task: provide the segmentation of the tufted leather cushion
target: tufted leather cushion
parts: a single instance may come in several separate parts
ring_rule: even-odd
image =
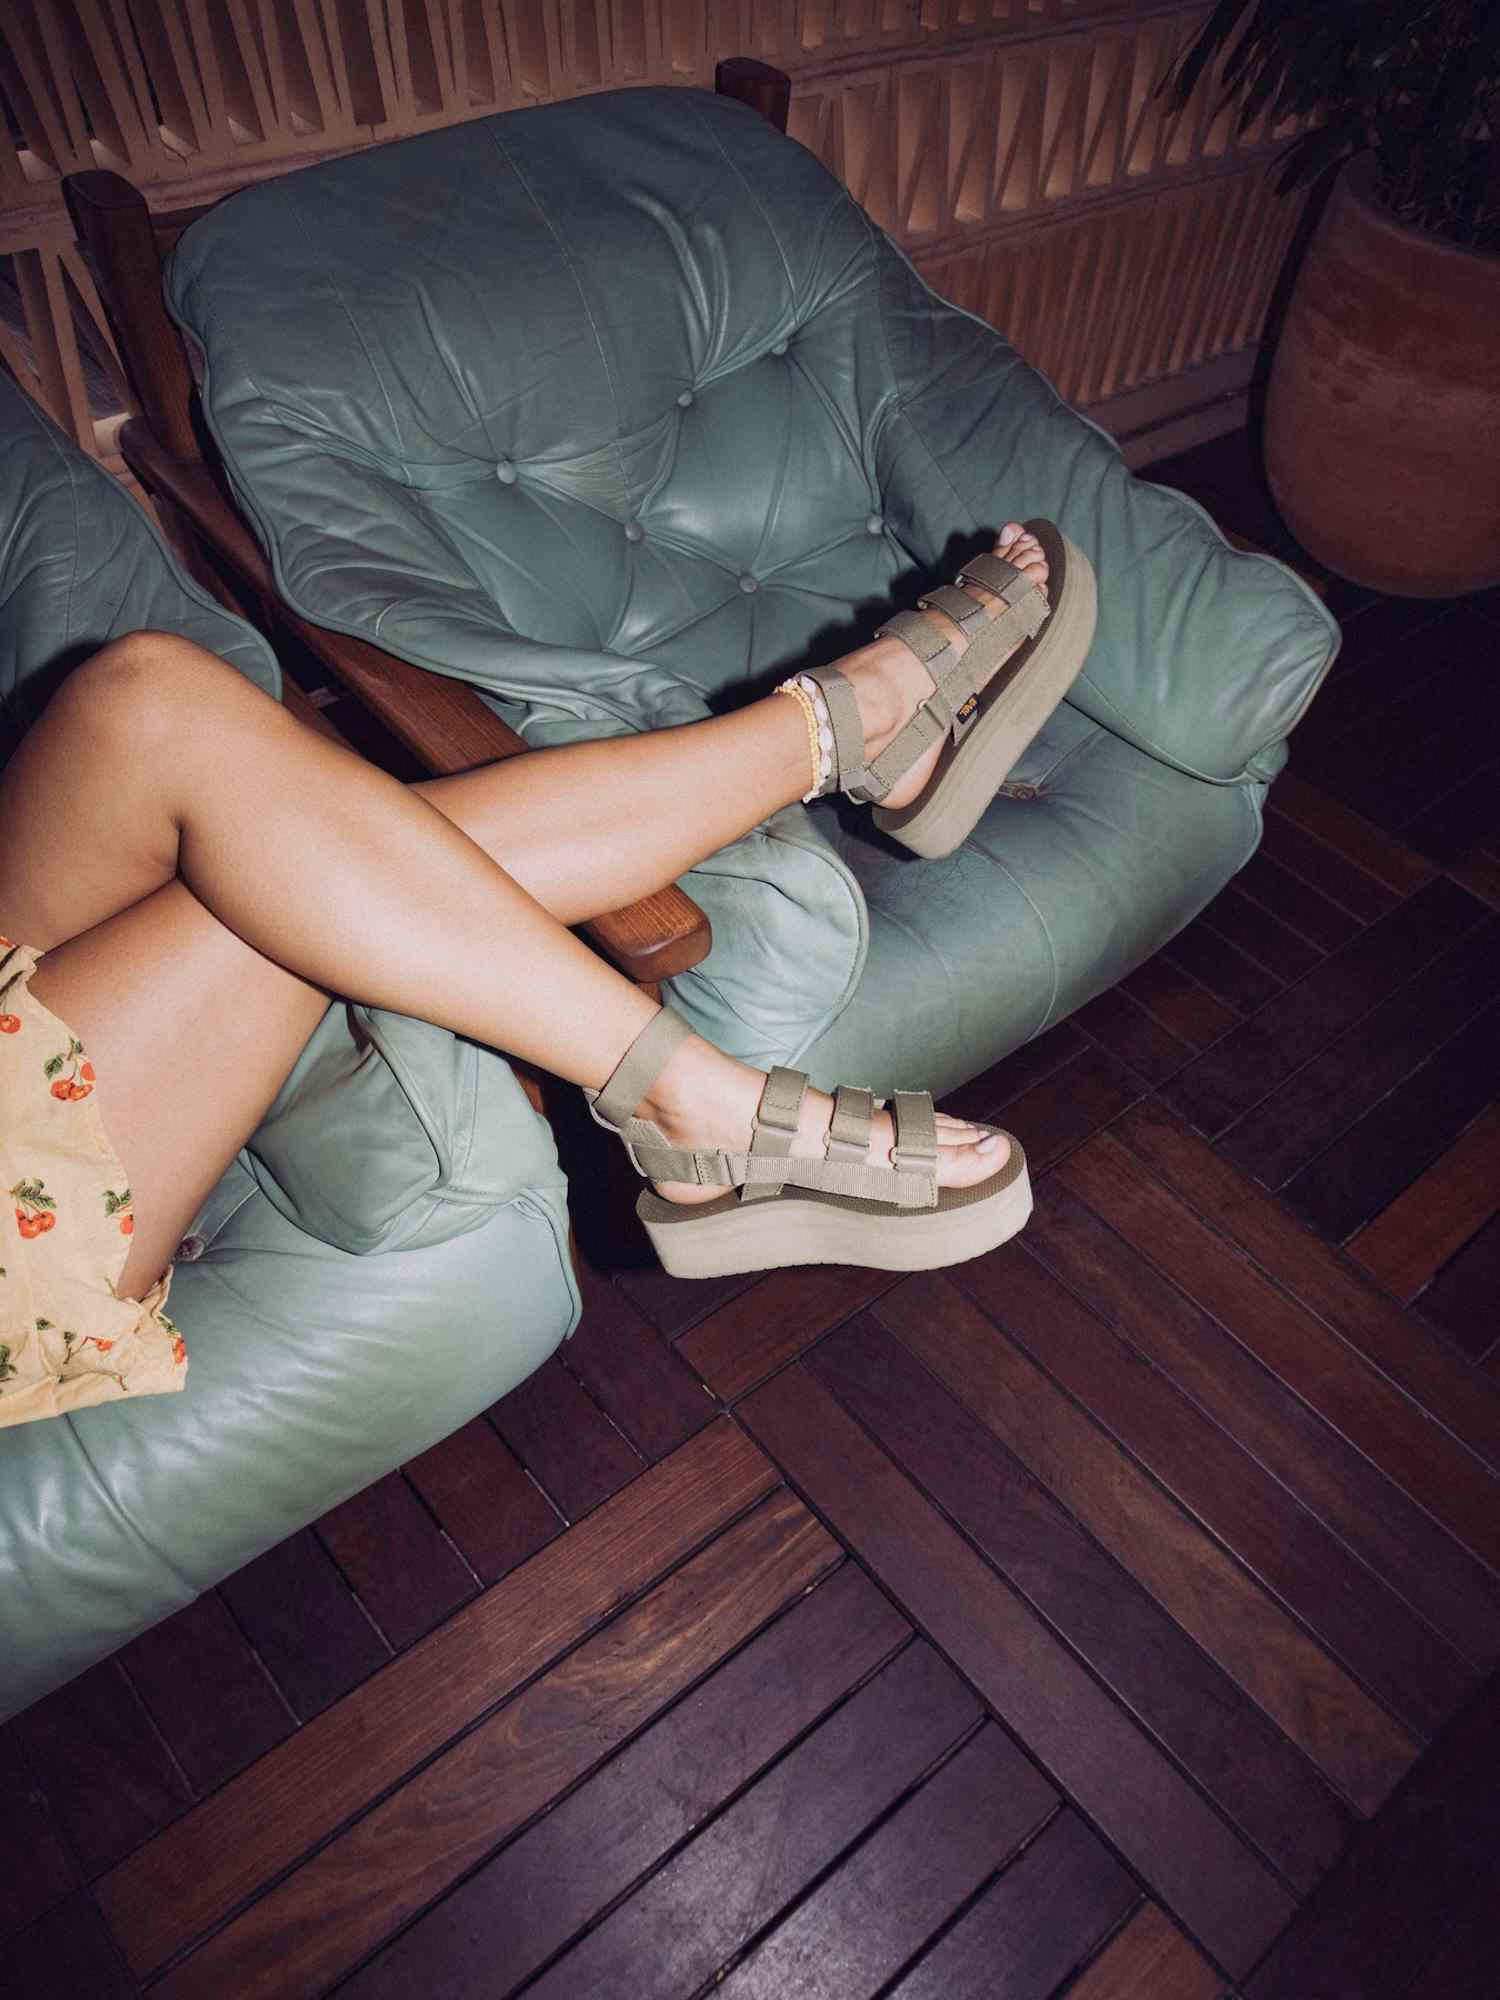
[[[1293,723],[1329,648],[1329,621],[1280,571],[1234,555],[1178,499],[1130,480],[1106,439],[1072,415],[991,329],[938,301],[824,168],[742,106],[699,93],[644,88],[492,117],[345,158],[242,192],[198,223],[178,247],[169,284],[174,311],[206,349],[208,410],[239,492],[258,521],[289,599],[320,620],[519,699],[642,725],[696,713],[687,688],[714,696],[839,640],[905,576],[1018,509],[1055,515],[1092,555],[1106,582],[1100,632],[1077,704],[1156,755],[1220,782],[1237,781]],[[1260,653],[1271,622],[1272,669],[1221,682],[1217,701],[1200,699],[1204,654]]]

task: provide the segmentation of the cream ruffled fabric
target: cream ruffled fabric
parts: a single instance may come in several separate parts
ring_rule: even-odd
[[[9,1194],[9,1215],[0,1209],[0,1428],[128,1397],[181,1390],[188,1370],[182,1337],[164,1312],[170,1269],[141,1301],[118,1298],[115,1288],[128,1256],[134,1211],[127,1176],[106,1135],[95,1095],[97,1077],[79,1039],[31,995],[28,981],[41,952],[0,939],[0,1184]]]

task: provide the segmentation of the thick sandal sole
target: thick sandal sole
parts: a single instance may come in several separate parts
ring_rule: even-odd
[[[940,1269],[982,1255],[1017,1234],[1032,1213],[1032,1193],[1024,1153],[1013,1137],[1011,1155],[986,1196],[987,1182],[969,1190],[941,1190],[938,1208],[905,1211],[798,1188],[764,1200],[745,1202],[733,1194],[696,1207],[671,1203],[648,1189],[640,1195],[636,1209],[665,1271],[676,1277],[700,1279],[809,1264],[847,1265],[896,1271]],[[962,1197],[944,1204],[943,1195]]]
[[[940,858],[953,852],[972,831],[1007,776],[1082,670],[1097,623],[1097,582],[1089,559],[1049,522],[1029,521],[1023,525],[1042,542],[1053,578],[1062,570],[1062,588],[1050,615],[1034,639],[1016,650],[1014,676],[997,690],[981,694],[982,713],[960,746],[946,750],[925,790],[909,806],[895,810],[876,808],[872,816],[877,827],[924,858]],[[997,671],[1002,677],[1013,664],[1009,661]]]

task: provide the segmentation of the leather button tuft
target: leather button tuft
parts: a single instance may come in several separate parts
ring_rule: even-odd
[[[789,349],[789,342],[784,339],[775,343],[770,350],[772,354],[778,357],[782,357],[786,355]]]
[[[633,543],[638,543],[644,539],[644,530],[638,521],[632,520],[625,525],[625,535],[627,540]]]
[[[693,391],[684,390],[677,396],[676,401],[679,408],[684,409],[691,407],[694,401]]]
[[[872,513],[867,518],[865,524],[865,532],[872,537],[883,534],[885,525],[883,519],[880,515]]]
[[[181,1240],[175,1253],[175,1261],[188,1262],[198,1261],[204,1254],[207,1246],[202,1236],[189,1234]]]
[[[1037,788],[1031,785],[1023,783],[1018,783],[1006,788],[1012,798],[1022,801],[1031,801],[1037,797]]]
[[[738,584],[741,591],[747,594],[753,593],[759,588],[757,578],[747,573],[741,575],[738,579]]]
[[[518,474],[514,465],[509,459],[503,458],[496,463],[496,478],[503,484],[512,485],[517,482]]]

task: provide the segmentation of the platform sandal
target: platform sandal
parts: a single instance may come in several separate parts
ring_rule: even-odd
[[[731,1192],[699,1204],[673,1203],[649,1188],[641,1192],[636,1209],[663,1267],[675,1277],[701,1278],[801,1264],[846,1264],[905,1271],[940,1268],[981,1255],[1016,1234],[1031,1214],[1032,1195],[1024,1154],[1012,1137],[1007,1161],[991,1178],[967,1188],[939,1188],[937,1128],[931,1095],[897,1091],[890,1101],[896,1128],[891,1167],[872,1165],[866,1158],[877,1101],[867,1089],[838,1088],[822,1159],[791,1156],[807,1076],[779,1066],[767,1075],[747,1152],[675,1148],[656,1125],[633,1114],[679,1045],[693,1032],[679,1015],[664,1007],[645,1027],[600,1091],[586,1093],[595,1120],[622,1139],[638,1172],[649,1179],[722,1186]]]
[[[880,628],[881,635],[897,638],[922,662],[935,684],[914,717],[873,762],[866,764],[863,731],[853,687],[837,667],[814,668],[793,678],[818,704],[826,768],[810,799],[838,789],[875,807],[876,826],[925,858],[948,855],[967,837],[1010,771],[1079,673],[1091,646],[1097,615],[1097,585],[1089,560],[1050,521],[1033,519],[1023,525],[1040,543],[1049,571],[1045,592],[1019,568],[992,552],[968,560],[954,584],[940,586],[918,600],[952,618],[969,642],[960,655],[934,622],[914,612],[901,611]],[[929,781],[916,800],[901,809],[883,809],[879,803],[925,751],[946,734],[948,738]],[[977,584],[1003,601],[999,610],[962,592],[964,582]]]

